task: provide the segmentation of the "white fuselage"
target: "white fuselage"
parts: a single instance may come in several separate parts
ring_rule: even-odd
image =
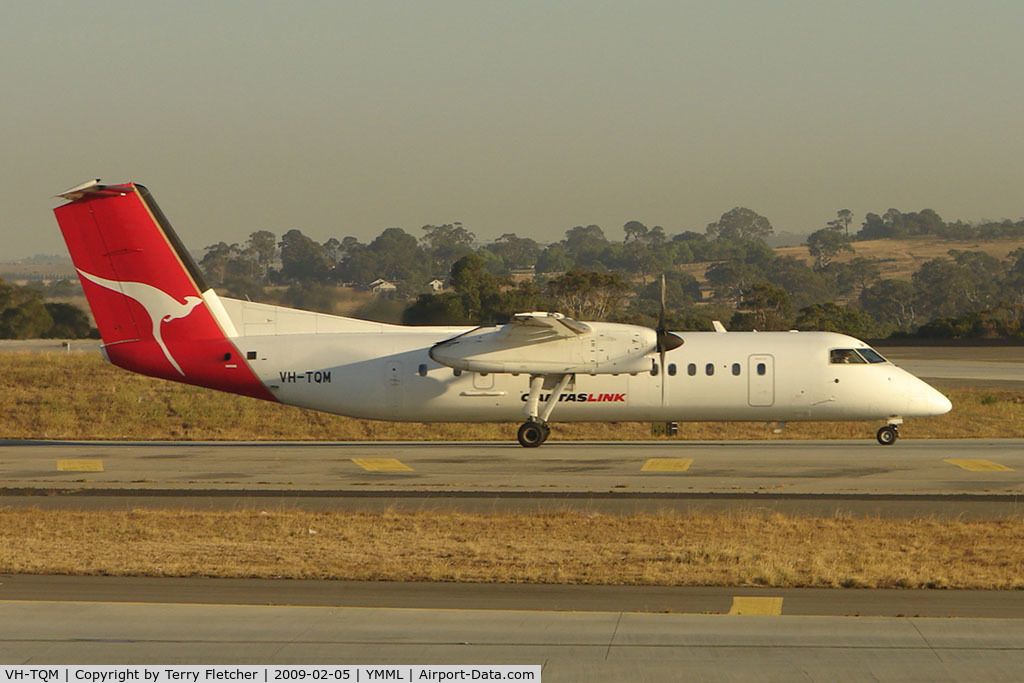
[[[620,374],[576,374],[557,398],[545,391],[541,401],[558,400],[550,419],[555,422],[634,420],[643,421],[785,421],[886,419],[943,414],[951,408],[948,399],[929,385],[889,362],[838,364],[830,362],[831,350],[867,348],[865,343],[845,335],[819,332],[680,332],[685,344],[667,354],[665,370]],[[435,362],[428,354],[432,346],[472,328],[396,326],[305,314],[300,325],[285,324],[274,314],[288,309],[223,299],[239,331],[233,341],[257,375],[280,402],[353,417],[400,421],[522,421],[530,378],[529,374],[460,372]],[[659,356],[653,352],[650,356],[652,369]]]

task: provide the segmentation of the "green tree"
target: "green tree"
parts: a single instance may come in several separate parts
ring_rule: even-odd
[[[484,247],[482,247],[474,252],[483,262],[484,267],[489,273],[497,277],[506,278],[511,275],[510,269],[505,260],[493,251]]]
[[[85,312],[77,306],[67,303],[48,303],[43,304],[52,320],[52,326],[42,335],[47,338],[81,339],[90,337],[92,331],[89,323],[89,319]]]
[[[867,337],[873,335],[877,326],[874,320],[864,312],[856,308],[841,306],[833,302],[820,303],[801,309],[794,324],[795,328],[801,330],[811,330],[843,333],[858,337]]]
[[[738,302],[743,292],[756,282],[764,280],[764,274],[758,266],[739,261],[724,261],[712,265],[705,271],[705,277],[713,289],[715,299],[721,302]]]
[[[665,291],[666,321],[677,320],[682,321],[691,312],[696,302],[700,301],[702,296],[699,282],[691,274],[674,271],[664,273],[666,282]],[[657,324],[661,307],[661,278],[656,278],[649,283],[638,288],[636,297],[631,301],[629,308],[631,320],[638,324],[653,326]]]
[[[324,253],[323,247],[297,229],[291,229],[283,235],[279,244],[282,264],[281,275],[286,282],[316,282],[324,280],[329,269],[329,263]]]
[[[472,320],[481,320],[484,310],[492,307],[496,299],[500,298],[501,282],[494,276],[487,271],[484,260],[478,255],[473,252],[456,261],[451,269],[450,281],[453,288],[461,297],[466,315]]]
[[[516,312],[537,308],[538,293],[528,282],[513,288],[506,279],[497,277],[488,271],[487,262],[480,254],[471,252],[453,264],[450,275],[450,281],[453,291],[436,294],[421,294],[403,313],[403,321],[409,324],[457,324],[506,322]]]
[[[918,291],[922,310],[926,318],[953,317],[987,308],[999,303],[1002,282],[1006,271],[1006,264],[992,256],[980,251],[966,251],[950,250],[951,259],[939,258],[926,261],[911,278]]]
[[[530,238],[521,238],[513,233],[505,233],[492,243],[485,246],[486,249],[503,259],[508,269],[525,269],[535,266],[542,250],[536,241]]]
[[[711,223],[707,226],[707,234],[714,239],[749,239],[762,241],[774,233],[773,227],[768,219],[745,207],[736,207],[723,214],[717,222]]]
[[[917,289],[912,283],[900,280],[886,279],[881,280],[862,290],[859,299],[861,307],[875,319],[884,330],[911,331],[920,319],[919,298]]]
[[[877,260],[872,258],[867,258],[858,256],[850,260],[846,265],[849,270],[850,276],[859,292],[861,291],[872,283],[878,280],[880,276],[880,270]]]
[[[472,323],[463,305],[461,296],[453,291],[436,294],[427,293],[419,295],[414,303],[407,307],[402,313],[402,323],[409,325],[466,325]]]
[[[427,225],[422,228],[426,233],[422,239],[425,247],[424,251],[431,260],[433,267],[432,275],[441,276],[449,272],[455,262],[471,252],[475,235],[458,222],[438,226]]]
[[[39,296],[26,288],[17,288],[9,306],[0,311],[0,339],[31,339],[43,337],[54,325],[53,319]]]
[[[808,237],[807,244],[810,255],[815,259],[814,266],[815,270],[821,270],[830,264],[841,251],[854,252],[848,236],[827,228],[812,232]]]
[[[228,244],[224,241],[206,247],[205,252],[199,264],[205,277],[211,286],[218,286],[229,276],[229,269],[233,260],[238,258],[240,254],[238,244]]]
[[[794,308],[799,309],[817,303],[821,303],[835,299],[836,291],[830,279],[812,269],[802,260],[787,256],[773,259],[761,268],[765,279],[774,285],[782,288],[790,294]]]
[[[634,241],[624,246],[624,266],[629,273],[639,275],[642,284],[646,284],[649,276],[668,271],[672,265],[672,255],[669,250],[659,247],[652,247],[643,241]]]
[[[256,278],[266,283],[273,263],[277,255],[277,239],[274,233],[264,230],[251,232],[246,244],[246,252],[255,262],[257,266]]]
[[[849,225],[851,224],[853,217],[852,211],[848,209],[842,209],[837,212],[837,218],[828,222],[826,227],[831,230],[838,231],[842,231],[845,236],[849,238]]]
[[[620,311],[622,305],[629,291],[629,286],[620,274],[613,272],[597,272],[574,269],[548,282],[547,290],[554,303],[557,310],[570,317],[582,320],[604,320]]]
[[[404,291],[416,292],[430,279],[433,269],[416,238],[396,226],[385,230],[367,246],[361,247],[357,244],[350,245],[339,269],[342,280],[365,284],[379,278],[401,283],[400,289]]]
[[[557,243],[549,246],[543,250],[536,263],[536,273],[563,273],[573,268],[574,264],[573,260],[562,243]]]
[[[604,265],[602,262],[610,245],[604,234],[603,230],[597,225],[589,225],[587,226],[576,226],[566,232],[566,238],[563,242],[567,254],[576,267],[591,268],[598,264]]]
[[[625,235],[624,242],[637,241],[646,241],[646,237],[649,231],[647,227],[642,223],[638,221],[628,221],[623,227]]]
[[[786,290],[768,283],[756,283],[743,292],[738,311],[733,317],[730,324],[733,329],[780,330],[789,329],[793,321],[791,300]]]

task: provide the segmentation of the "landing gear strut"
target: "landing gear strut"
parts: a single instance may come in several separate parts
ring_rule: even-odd
[[[524,409],[527,420],[519,428],[517,437],[521,446],[529,448],[540,447],[551,434],[547,422],[562,392],[566,388],[573,375],[533,375],[530,379],[530,390]],[[542,411],[539,408],[541,390],[551,391]]]
[[[894,424],[890,424],[879,429],[876,435],[876,438],[881,445],[893,445],[899,437],[898,425]]]

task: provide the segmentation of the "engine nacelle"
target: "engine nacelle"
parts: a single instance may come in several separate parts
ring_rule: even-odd
[[[431,358],[441,364],[461,370],[484,373],[520,373],[538,375],[577,373],[592,374],[613,374],[649,372],[657,345],[656,331],[645,327],[612,323],[589,322],[579,325],[587,330],[567,336],[549,328],[528,328],[514,324],[477,328],[465,334],[437,343],[430,351]]]

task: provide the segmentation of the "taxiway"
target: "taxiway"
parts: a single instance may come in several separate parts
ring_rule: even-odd
[[[818,441],[593,443],[552,442],[534,451],[497,443],[143,443],[0,442],[0,504],[79,508],[296,506],[311,509],[455,509],[477,511],[583,508],[606,513],[676,510],[723,510],[756,506],[803,514],[853,514],[993,518],[1024,513],[1024,440],[903,440],[894,447],[882,447],[871,441],[822,442]]]

